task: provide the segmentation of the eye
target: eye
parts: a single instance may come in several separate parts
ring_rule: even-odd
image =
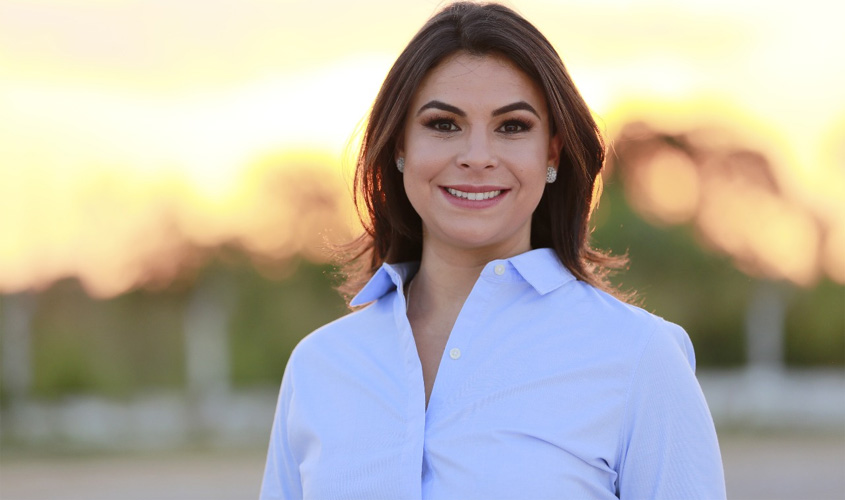
[[[499,128],[500,131],[509,134],[513,134],[527,131],[531,129],[531,124],[525,121],[517,119],[511,119],[502,124]]]
[[[439,132],[451,132],[458,131],[459,129],[452,119],[444,118],[434,118],[425,122],[425,126]]]

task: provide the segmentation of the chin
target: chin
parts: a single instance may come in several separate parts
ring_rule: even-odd
[[[520,247],[521,241],[514,236],[504,238],[499,235],[492,235],[488,233],[480,232],[474,232],[470,230],[458,231],[441,240],[442,244],[453,248],[457,250],[468,251],[494,251],[497,249],[504,251]],[[528,246],[530,247],[530,238],[526,238]]]

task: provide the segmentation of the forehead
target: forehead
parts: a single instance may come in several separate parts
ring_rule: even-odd
[[[545,96],[540,86],[508,58],[495,54],[479,56],[460,52],[447,58],[429,71],[421,83],[415,94],[412,105],[414,110],[432,99],[436,99],[456,105],[483,105],[488,103],[497,107],[514,102],[525,101],[533,105],[536,109],[545,111]]]

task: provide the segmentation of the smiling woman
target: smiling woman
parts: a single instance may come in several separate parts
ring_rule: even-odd
[[[459,252],[465,249],[494,258],[501,255],[516,255],[530,250],[530,227],[531,217],[544,191],[547,169],[557,170],[560,138],[551,135],[546,103],[542,90],[506,58],[494,56],[476,56],[461,51],[437,66],[423,81],[411,105],[398,154],[405,161],[404,184],[407,196],[426,229],[424,250],[435,252]]]
[[[292,353],[282,383],[261,494],[262,498],[480,499],[549,498],[725,498],[724,481],[715,429],[694,373],[694,353],[683,329],[613,297],[604,270],[620,262],[590,247],[589,220],[595,186],[604,162],[604,147],[595,123],[552,46],[531,24],[509,9],[496,4],[454,3],[433,17],[415,36],[390,70],[375,102],[363,140],[356,173],[356,196],[363,199],[365,234],[358,240],[347,289],[356,293],[350,306],[369,305],[310,334]]]

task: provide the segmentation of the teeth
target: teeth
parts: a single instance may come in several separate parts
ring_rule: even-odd
[[[461,191],[451,188],[446,188],[448,192],[452,195],[456,197],[467,199],[472,201],[483,200],[489,199],[497,196],[501,194],[502,190],[497,190],[493,191],[476,193],[470,193]]]

